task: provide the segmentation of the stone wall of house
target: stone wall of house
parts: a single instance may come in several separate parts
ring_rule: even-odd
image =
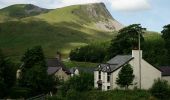
[[[107,82],[107,73],[105,72],[101,72],[101,79],[100,80],[102,80],[102,89],[103,91],[107,91],[108,90],[107,87],[110,86],[110,82]],[[99,71],[94,71],[94,87],[97,88],[98,88],[98,85],[97,81],[99,81],[99,75]]]
[[[55,74],[55,76],[59,78],[60,79],[64,79],[62,80],[67,81],[70,77],[70,75],[69,75],[62,70],[62,68],[60,68]]]
[[[94,71],[94,87],[97,88],[98,88],[98,86],[97,82],[99,78],[98,77],[98,71]]]
[[[112,73],[111,76],[111,89],[119,88],[119,87],[116,83],[116,78],[117,80],[119,72],[121,69],[120,67],[119,69]]]
[[[142,56],[141,57],[141,88],[144,89],[149,89],[153,84],[155,79],[161,78],[161,71],[160,71],[151,65],[143,59],[142,60]],[[132,50],[132,57],[133,57],[135,58],[128,63],[133,67],[135,78],[134,77],[134,82],[133,82],[136,87],[140,88],[140,77],[139,62],[139,51],[137,50]],[[142,52],[141,50],[141,56],[142,54]]]

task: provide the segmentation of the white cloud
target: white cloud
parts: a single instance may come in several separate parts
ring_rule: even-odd
[[[147,0],[112,0],[111,3],[112,8],[115,10],[130,11],[134,11],[145,10],[150,9],[150,5]]]
[[[114,10],[127,11],[134,11],[145,10],[149,8],[150,8],[150,3],[149,5],[148,0],[2,0],[0,1],[1,5],[0,3],[0,8],[2,8],[9,5],[16,4],[29,3],[37,5],[41,7],[50,8],[56,8],[72,5],[81,4],[90,3],[103,2],[108,5],[106,6],[112,6],[110,7]]]

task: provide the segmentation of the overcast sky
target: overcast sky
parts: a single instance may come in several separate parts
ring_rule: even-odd
[[[170,6],[170,0],[0,0],[0,8],[3,8],[10,5],[15,4],[34,4],[41,7],[48,8],[58,8],[71,5],[80,4],[91,3],[100,2],[104,2],[107,7],[111,13],[114,18],[120,22],[125,25],[133,24],[134,23],[138,23],[142,24],[142,26],[147,28],[148,30],[160,32],[161,31],[163,26],[167,24],[170,24],[170,12],[169,14]]]

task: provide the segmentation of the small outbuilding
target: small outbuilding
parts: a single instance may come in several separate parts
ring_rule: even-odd
[[[62,62],[57,58],[49,58],[51,59],[47,59],[46,63],[47,62],[48,69],[47,70],[48,75],[52,75],[52,74],[57,77],[61,80],[64,80],[65,81],[69,79],[71,75],[71,74],[70,70],[66,68]]]

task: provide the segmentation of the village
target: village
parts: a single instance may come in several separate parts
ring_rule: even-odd
[[[157,0],[67,0],[49,0],[45,1],[37,0],[16,0],[12,1],[8,0],[1,0],[0,3],[0,100],[170,100],[170,41],[169,2],[168,0],[161,1]]]

